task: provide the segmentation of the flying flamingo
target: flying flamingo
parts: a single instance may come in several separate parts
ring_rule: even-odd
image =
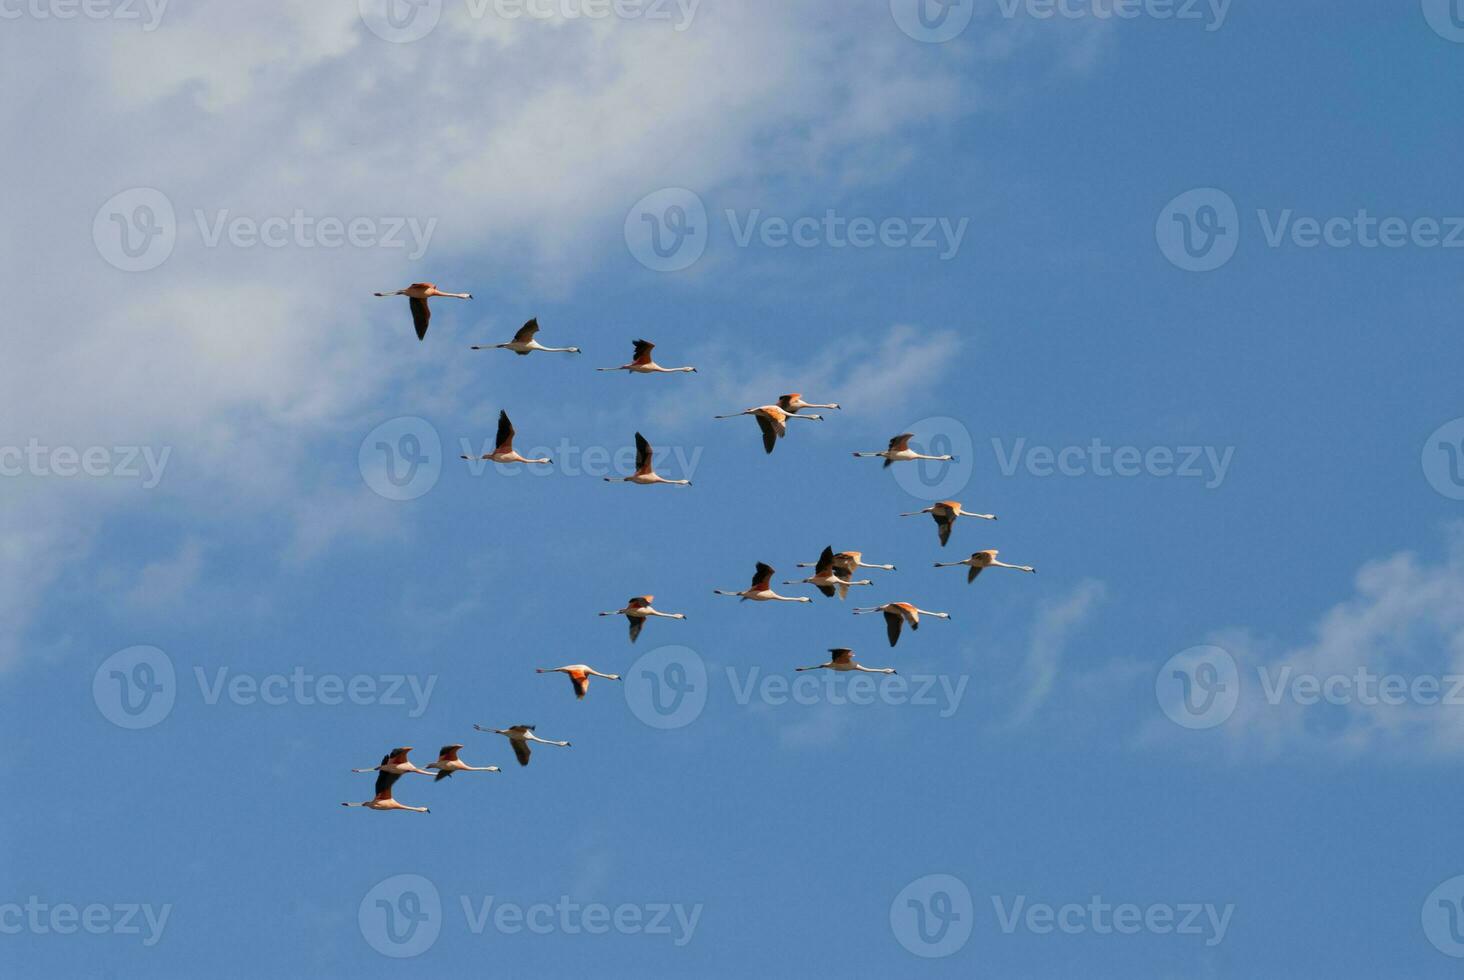
[[[683,620],[687,618],[683,613],[663,613],[653,609],[651,603],[655,597],[651,595],[629,598],[626,607],[619,610],[598,613],[600,617],[623,615],[628,619],[630,641],[635,644],[648,617],[669,618]]]
[[[794,415],[804,408],[839,410],[841,407],[838,403],[820,404],[807,402],[802,397],[801,393],[791,393],[780,396],[777,401],[777,406],[785,412]]]
[[[392,785],[401,777],[400,773],[383,770],[378,775],[375,786],[375,795],[373,799],[358,803],[342,802],[343,807],[361,807],[377,810],[402,810],[423,813],[431,812],[427,807],[415,807],[399,803],[392,796]],[[384,766],[388,759],[383,759]]]
[[[428,329],[431,313],[427,300],[431,297],[440,297],[464,299],[472,299],[471,293],[453,293],[440,291],[433,283],[415,283],[404,289],[386,292],[377,292],[373,295],[378,297],[407,296],[419,341],[424,340]]]
[[[921,615],[948,620],[952,618],[950,614],[919,609],[912,604],[903,602],[895,602],[869,608],[857,608],[852,611],[855,615],[878,612],[882,612],[886,623],[888,640],[891,648],[897,644],[903,623],[908,621],[912,630],[918,630]]]
[[[644,485],[661,484],[691,486],[691,481],[685,479],[675,480],[662,478],[653,471],[653,448],[640,432],[635,433],[636,448],[636,471],[629,477],[604,477],[605,482],[623,482]]]
[[[589,687],[589,680],[591,676],[614,680],[621,680],[621,675],[602,673],[587,665],[579,664],[553,668],[536,668],[536,673],[545,673],[560,672],[568,675],[572,682],[577,698],[581,700],[585,697]]]
[[[624,371],[641,374],[662,373],[696,373],[697,369],[691,366],[677,367],[663,367],[653,362],[651,353],[656,345],[649,341],[639,339],[634,341],[634,356],[632,361],[624,365],[597,369],[602,372]]]
[[[391,773],[399,776],[406,773],[416,773],[426,775],[433,775],[426,770],[419,768],[408,760],[408,755],[413,747],[399,747],[391,750],[383,759],[381,764],[375,767],[353,769],[352,772],[359,773],[377,771],[385,773]]]
[[[860,568],[872,568],[892,571],[896,570],[896,566],[889,564],[864,563],[862,559],[862,552],[854,551],[844,551],[834,554],[834,568],[845,578],[850,578]],[[798,563],[797,568],[816,567],[815,563]]]
[[[474,767],[463,762],[458,758],[458,753],[464,746],[460,744],[453,744],[441,747],[438,760],[425,768],[439,770],[436,775],[434,781],[440,781],[451,776],[456,772],[478,771],[491,772],[502,772],[499,766]]]
[[[798,672],[826,669],[842,672],[855,671],[888,674],[894,675],[898,672],[893,668],[867,668],[853,661],[853,650],[846,648],[833,648],[828,651],[832,654],[832,658],[829,662],[814,666],[794,668]]]
[[[991,514],[981,514],[964,511],[960,502],[954,501],[942,501],[919,511],[901,514],[902,518],[927,514],[932,516],[938,528],[940,542],[943,548],[948,543],[953,525],[957,517],[969,517],[996,521],[996,516]]]
[[[778,601],[808,603],[813,601],[807,597],[785,597],[773,592],[770,581],[775,573],[775,568],[758,561],[752,583],[748,589],[741,591],[714,590],[714,594],[739,597],[743,601]]]
[[[993,548],[988,550],[975,552],[966,560],[945,563],[937,562],[934,567],[939,568],[961,566],[969,566],[968,577],[968,584],[974,582],[978,575],[987,567],[1007,568],[1029,573],[1035,573],[1036,569],[1030,566],[1010,564],[997,560],[998,550]]]
[[[536,351],[545,352],[582,353],[579,347],[546,347],[541,345],[534,339],[540,328],[537,319],[533,318],[517,331],[510,342],[496,345],[475,345],[470,348],[474,350],[497,349],[507,349],[524,356]]]
[[[887,468],[894,463],[920,460],[955,461],[954,455],[928,455],[919,453],[909,448],[909,441],[914,437],[914,433],[905,433],[891,438],[887,450],[878,452],[853,452],[854,457],[882,457],[886,460],[883,465]]]
[[[520,766],[528,766],[531,754],[530,742],[568,747],[572,744],[567,741],[546,740],[534,734],[536,726],[530,725],[518,725],[505,729],[490,729],[474,724],[475,730],[486,733],[500,734],[508,737]]]
[[[791,414],[776,405],[764,405],[733,414],[713,417],[717,420],[735,418],[745,415],[754,415],[761,430],[764,448],[767,453],[772,453],[778,439],[786,434],[786,420],[793,418],[815,421],[823,421],[823,416],[814,414],[804,415]]]
[[[496,435],[496,447],[492,453],[482,455],[480,459],[503,463],[552,464],[551,458],[527,458],[514,451],[513,444],[515,430],[505,411],[501,410]],[[462,460],[470,460],[474,457],[461,455]]]
[[[868,586],[874,584],[869,580],[852,581],[839,575],[836,568],[836,559],[831,547],[827,545],[815,566],[815,574],[807,579],[785,581],[784,584],[811,584],[817,587],[822,594],[831,598],[837,594],[841,599],[846,598],[850,587],[862,585]]]

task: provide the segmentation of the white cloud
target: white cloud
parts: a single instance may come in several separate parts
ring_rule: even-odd
[[[1081,628],[1106,594],[1102,582],[1089,579],[1079,583],[1065,595],[1040,603],[1030,635],[1025,666],[1025,691],[1009,717],[1007,724],[1014,727],[1027,723],[1048,699],[1062,671],[1062,657],[1074,632]],[[1077,678],[1087,674],[1086,670],[1073,672]]]
[[[1395,676],[1410,686],[1416,678],[1464,677],[1464,525],[1449,529],[1444,556],[1432,563],[1408,551],[1364,563],[1354,577],[1354,593],[1316,618],[1305,641],[1293,644],[1259,637],[1240,627],[1217,632],[1207,639],[1235,657],[1240,675],[1240,694],[1234,713],[1213,731],[1234,760],[1300,755],[1347,759],[1380,752],[1413,759],[1464,754],[1464,704],[1428,704],[1404,694],[1402,704],[1384,703],[1378,679],[1357,684],[1357,678]],[[1299,700],[1290,693],[1290,683],[1305,674],[1324,684],[1333,677],[1332,699],[1309,705],[1306,691]],[[1161,719],[1145,727],[1145,742],[1198,737]],[[1448,695],[1453,683],[1446,680],[1432,696]],[[1203,745],[1212,750],[1218,742],[1207,738]]]
[[[279,541],[296,558],[318,552],[355,517],[374,521],[374,509],[335,510],[328,502],[341,490],[299,476],[319,440],[357,425],[391,385],[434,399],[468,375],[410,341],[402,310],[367,295],[476,260],[455,288],[477,289],[485,278],[510,300],[572,289],[577,272],[621,252],[620,224],[627,208],[650,189],[676,183],[756,194],[759,186],[840,187],[887,176],[912,125],[965,112],[975,71],[1008,57],[990,46],[939,59],[886,23],[772,0],[704,6],[687,32],[652,23],[464,22],[456,13],[422,42],[395,46],[368,34],[350,1],[308,3],[219,1],[171,5],[157,31],[126,25],[7,24],[4,57],[22,86],[0,110],[0,126],[28,135],[0,159],[0,174],[14,207],[0,241],[0,258],[28,288],[10,295],[15,331],[0,365],[0,414],[16,437],[89,445],[123,443],[173,447],[167,479],[154,496],[180,517],[244,515],[280,504],[313,525]],[[0,609],[11,646],[62,566],[109,517],[137,499],[99,485],[46,510],[39,485],[16,485],[7,547],[23,573],[0,577]],[[203,248],[194,209],[262,219],[303,209],[316,217],[396,216],[440,219],[426,262],[382,249]],[[179,216],[178,246],[165,264],[152,272],[125,274],[108,267],[92,243],[92,221],[102,201],[137,185],[166,193]],[[893,370],[853,364],[802,385],[843,383],[851,403],[892,404],[900,386],[934,371],[938,355],[929,338],[899,346]],[[434,330],[465,330],[481,312],[470,304],[438,317]],[[327,508],[336,518],[323,533],[312,528]]]

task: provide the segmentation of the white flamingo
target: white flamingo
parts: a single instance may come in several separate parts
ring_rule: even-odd
[[[656,617],[683,620],[687,618],[683,613],[665,613],[655,610],[651,605],[654,599],[652,594],[629,598],[626,606],[620,610],[600,612],[599,617],[626,615],[629,626],[629,636],[632,643],[636,642],[648,618]]]
[[[739,597],[744,601],[774,601],[812,603],[809,597],[785,597],[773,592],[770,581],[775,573],[775,568],[758,561],[752,583],[748,589],[740,591],[713,590],[718,595]]]
[[[400,290],[373,293],[378,297],[407,296],[419,341],[424,340],[428,329],[431,313],[427,300],[431,297],[438,297],[462,299],[472,299],[471,293],[453,293],[441,291],[433,283],[417,283]]]
[[[505,411],[501,410],[498,422],[495,449],[490,453],[482,455],[479,459],[502,463],[551,464],[552,460],[548,457],[540,458],[525,458],[514,450],[513,441],[516,431]],[[474,458],[463,454],[460,459],[471,460]]]
[[[858,458],[869,457],[883,457],[885,461],[883,465],[887,468],[895,462],[905,462],[922,460],[943,461],[956,461],[954,455],[932,455],[922,454],[909,448],[909,441],[914,437],[914,433],[905,433],[891,438],[887,450],[876,452],[854,452],[853,456]]]
[[[819,560],[816,564],[814,576],[800,580],[790,580],[783,583],[792,585],[803,584],[815,585],[824,596],[832,598],[837,594],[841,599],[846,598],[850,586],[872,586],[873,582],[869,580],[852,581],[839,575],[836,566],[836,558],[830,546],[826,546]]]
[[[640,432],[635,434],[636,448],[636,470],[630,477],[604,477],[605,482],[620,482],[644,485],[665,484],[670,485],[691,486],[691,481],[686,479],[665,479],[655,473],[653,466],[653,448]]]
[[[506,349],[522,356],[535,352],[545,352],[582,353],[579,347],[547,347],[539,344],[535,338],[540,329],[537,318],[533,318],[517,331],[509,343],[490,345],[475,345],[470,348],[474,350],[497,349]]]
[[[959,501],[941,501],[919,511],[900,514],[901,517],[910,517],[931,514],[937,526],[940,542],[943,548],[948,543],[955,520],[959,517],[968,517],[996,521],[996,516],[992,514],[979,514],[965,511]]]
[[[823,421],[823,416],[814,414],[802,415],[791,414],[775,405],[767,405],[747,409],[738,413],[713,417],[718,420],[735,418],[746,415],[754,415],[761,430],[765,453],[772,453],[778,439],[786,435],[786,421],[791,418],[795,418],[812,421]]]
[[[821,404],[808,402],[803,399],[800,392],[781,395],[777,401],[777,406],[785,412],[791,414],[796,414],[803,409],[819,409],[840,410],[841,406],[836,403]]]
[[[853,671],[887,674],[897,674],[896,668],[867,668],[853,661],[853,650],[846,648],[833,648],[828,651],[833,656],[829,662],[814,666],[794,668],[798,672],[826,669],[842,672]]]
[[[633,361],[617,367],[596,368],[602,372],[626,371],[637,374],[668,373],[696,373],[697,369],[691,366],[675,367],[663,367],[653,362],[651,353],[656,345],[649,341],[638,339],[633,341],[634,347]]]
[[[860,568],[866,568],[895,571],[897,566],[890,564],[864,563],[861,551],[844,551],[834,554],[834,567],[842,577],[849,578]],[[816,567],[816,563],[798,563],[797,568]]]
[[[499,766],[476,767],[469,765],[459,759],[459,752],[464,746],[460,744],[453,744],[442,747],[436,762],[430,764],[425,768],[438,771],[433,781],[440,781],[451,776],[457,772],[502,772]]]
[[[377,767],[351,769],[355,773],[362,773],[375,771],[391,773],[398,775],[409,773],[416,773],[426,775],[433,774],[418,767],[409,761],[408,756],[413,747],[400,747],[391,750]]]
[[[586,696],[589,686],[589,677],[599,677],[611,680],[621,680],[621,676],[617,674],[602,673],[587,665],[579,664],[552,668],[536,668],[536,673],[540,674],[557,672],[566,674],[571,680],[577,699],[581,700]]]
[[[919,629],[921,615],[948,620],[952,618],[949,613],[922,610],[912,604],[904,602],[893,602],[870,608],[857,608],[852,611],[856,615],[879,612],[883,613],[887,629],[887,635],[891,648],[897,644],[903,623],[908,622],[912,631]]]
[[[1011,569],[1033,574],[1037,570],[1031,566],[1010,564],[997,560],[999,552],[996,548],[973,553],[968,559],[954,562],[935,562],[934,567],[938,568],[962,566],[968,566],[968,584],[972,583],[986,567],[994,567]]]
[[[392,787],[402,774],[383,770],[378,775],[375,786],[375,796],[370,800],[358,803],[344,802],[340,804],[345,807],[362,807],[381,811],[400,810],[423,813],[431,812],[427,807],[414,807],[397,802],[392,796]]]
[[[508,737],[516,757],[521,766],[528,766],[531,754],[530,742],[566,747],[570,747],[570,742],[544,739],[535,735],[535,725],[518,725],[505,729],[491,729],[474,724],[475,730],[486,733],[500,734]]]

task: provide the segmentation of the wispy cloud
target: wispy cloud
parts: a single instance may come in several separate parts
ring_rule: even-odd
[[[1085,624],[1092,612],[1103,599],[1106,591],[1102,582],[1089,579],[1079,583],[1064,596],[1041,603],[1032,627],[1025,664],[1025,691],[1006,722],[1010,728],[1026,724],[1049,698],[1059,677],[1063,655],[1073,634]]]

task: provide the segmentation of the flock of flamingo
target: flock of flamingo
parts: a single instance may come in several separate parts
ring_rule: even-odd
[[[377,766],[351,770],[357,773],[377,772],[374,798],[341,806],[428,813],[430,808],[406,805],[394,799],[393,787],[404,774],[431,775],[438,782],[459,772],[502,772],[498,766],[472,767],[458,757],[463,744],[444,744],[436,761],[421,769],[409,760],[410,746],[392,748]],[[811,585],[827,598],[845,599],[852,588],[874,586],[872,579],[854,579],[861,569],[896,571],[894,564],[866,563],[860,551],[835,551],[827,545],[816,562],[798,563],[797,568],[813,568],[813,575],[781,583],[788,586]],[[776,402],[713,418],[720,420],[752,416],[758,423],[765,452],[770,454],[786,434],[788,420],[821,421],[825,418],[806,409],[840,410],[839,403],[808,403],[798,392],[780,396]],[[922,609],[911,602],[899,601],[852,609],[855,615],[881,613],[890,647],[896,646],[905,626],[918,631],[922,617],[950,620],[950,613]],[[470,300],[472,294],[444,292],[431,283],[418,283],[399,290],[374,293],[379,297],[407,296],[418,340],[425,340],[431,316],[428,300],[434,296]],[[748,588],[737,590],[714,589],[716,595],[736,597],[741,601],[811,603],[809,596],[784,596],[773,590],[774,567],[759,560]],[[653,618],[684,620],[686,614],[661,612],[652,607],[653,595],[632,596],[623,608],[599,613],[600,617],[623,616],[628,621],[630,643],[636,643],[647,621]],[[996,521],[996,515],[967,512],[958,501],[941,501],[901,517],[932,516],[942,548],[947,545],[958,517]],[[640,432],[635,432],[635,470],[629,477],[605,477],[606,482],[691,486],[690,480],[664,479],[654,471],[652,446]],[[529,765],[532,743],[568,747],[572,743],[538,737],[534,724],[501,728],[473,725],[477,732],[506,736],[521,767]],[[545,347],[535,339],[540,329],[537,319],[531,319],[506,343],[471,346],[473,350],[508,350],[523,357],[535,352],[580,354],[580,347]],[[853,452],[855,458],[883,458],[883,466],[917,461],[955,461],[954,455],[926,455],[911,448],[912,432],[891,437],[885,450]],[[500,412],[494,450],[478,458],[502,464],[551,465],[551,458],[526,458],[513,448],[515,429],[505,410]],[[637,338],[631,362],[596,370],[637,374],[696,373],[695,366],[663,367],[653,360],[654,343]],[[966,566],[969,585],[988,567],[1035,573],[1035,567],[1000,562],[997,549],[987,549],[955,562],[936,562],[934,568]],[[539,674],[566,674],[578,700],[586,697],[592,677],[618,681],[622,678],[582,663],[535,670]],[[831,648],[829,662],[794,669],[896,674],[895,668],[870,668],[856,662],[851,648]]]

